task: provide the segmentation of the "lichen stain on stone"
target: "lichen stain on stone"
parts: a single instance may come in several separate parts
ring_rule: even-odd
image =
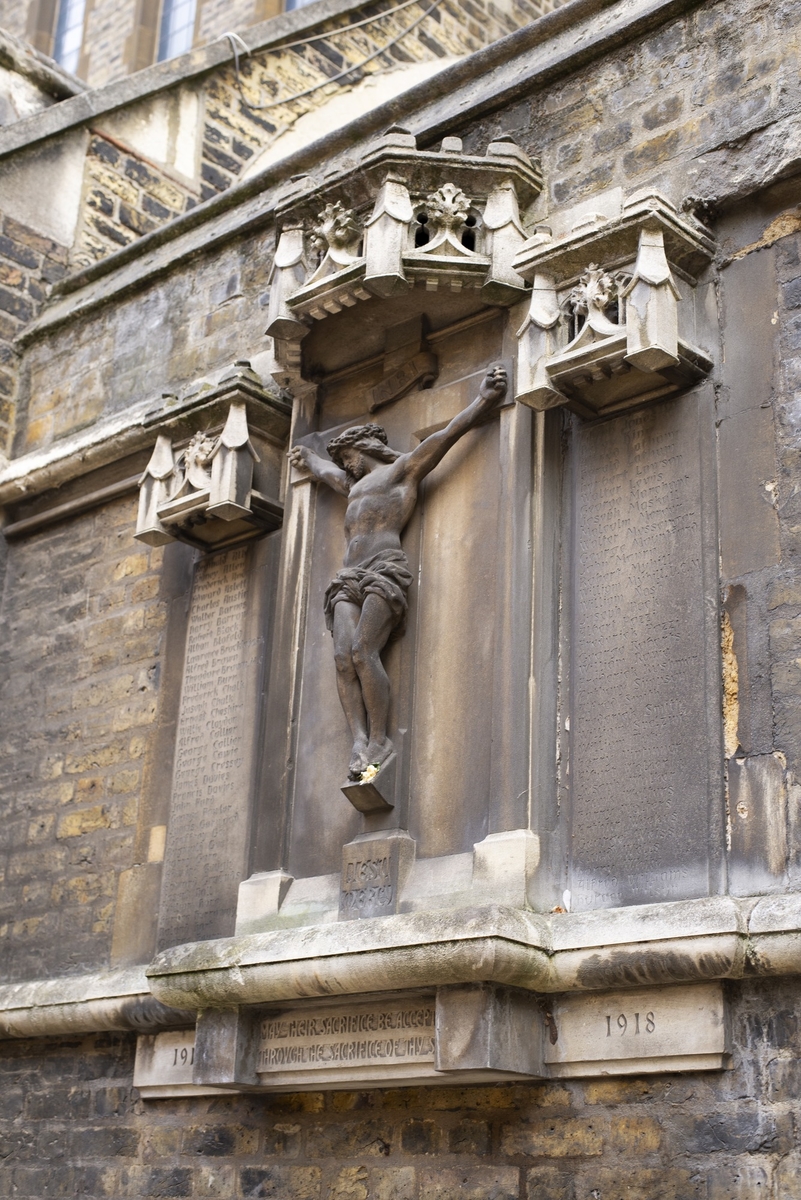
[[[738,731],[739,719],[739,691],[738,664],[734,649],[734,632],[728,612],[724,608],[721,620],[721,647],[722,651],[724,752],[727,759],[732,757],[736,751],[739,743]]]
[[[581,987],[591,989],[684,982],[694,980],[725,978],[731,974],[735,963],[730,954],[707,952],[695,954],[666,949],[641,948],[634,952],[622,950],[590,956],[577,970],[576,979]]]

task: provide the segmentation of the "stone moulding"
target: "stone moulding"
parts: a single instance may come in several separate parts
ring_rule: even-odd
[[[143,966],[57,979],[32,981],[0,986],[0,1037],[15,1038],[98,1032],[109,1030],[146,1030],[194,1024],[195,1011],[178,1011],[164,1006],[151,994]]]
[[[721,897],[574,914],[543,914],[498,906],[443,913],[403,915],[184,945],[162,952],[150,966],[0,986],[0,1035],[6,1039],[109,1030],[180,1028],[193,1023],[197,1010],[338,995],[350,996],[478,982],[516,987],[542,994],[592,992],[703,981],[801,975],[801,893],[744,899]]]
[[[590,991],[624,987],[801,972],[801,895],[756,901],[722,897],[571,915],[541,914],[498,906],[450,912],[408,914],[235,938],[174,948],[159,955],[148,969],[151,990],[166,1005],[197,1008],[259,1003],[316,996],[349,995],[481,981],[545,993]]]
[[[492,141],[484,156],[463,155],[461,139],[446,136],[438,152],[417,150],[415,136],[395,127],[365,152],[357,168],[321,186],[308,176],[294,182],[277,202],[276,217],[281,230],[271,277],[268,333],[275,338],[280,358],[282,343],[300,342],[314,323],[372,298],[387,299],[400,296],[414,287],[455,292],[473,289],[482,304],[511,304],[525,296],[526,284],[512,263],[526,239],[520,215],[535,200],[542,187],[540,170],[512,140]]]
[[[565,236],[554,239],[548,226],[540,226],[515,256],[512,267],[532,284],[530,310],[518,333],[517,399],[538,411],[564,405],[586,419],[608,416],[675,393],[701,380],[713,368],[710,356],[680,333],[679,304],[693,309],[696,278],[713,257],[715,245],[708,231],[697,220],[682,215],[659,193],[640,192],[623,203],[619,216],[610,220],[599,214],[588,214]],[[690,287],[684,299],[676,281],[676,274]],[[694,329],[694,311],[683,324]]]
[[[135,538],[150,545],[162,545],[174,540],[182,540],[205,549],[229,544],[249,535],[278,528],[282,522],[283,505],[253,488],[254,463],[261,462],[250,438],[245,404],[232,403],[222,430],[215,439],[203,432],[195,433],[176,460],[170,437],[159,434],[149,463],[139,482],[139,509]]]

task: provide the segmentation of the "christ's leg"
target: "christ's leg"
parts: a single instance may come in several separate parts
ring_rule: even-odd
[[[350,778],[357,778],[368,765],[367,750],[368,738],[367,719],[360,681],[354,663],[353,648],[361,613],[359,606],[347,601],[340,601],[335,605],[333,632],[338,694],[353,737],[353,748],[349,769]]]
[[[392,612],[384,599],[376,594],[368,594],[365,598],[353,643],[353,662],[361,684],[361,691],[369,725],[369,742],[367,746],[366,759],[368,764],[382,764],[393,751],[393,746],[387,735],[387,727],[390,693],[390,683],[380,657],[381,652],[388,640],[394,624]]]

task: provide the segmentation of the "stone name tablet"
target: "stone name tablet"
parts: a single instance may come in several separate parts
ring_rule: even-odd
[[[629,989],[611,993],[564,996],[553,1001],[551,1030],[556,1029],[556,1041],[546,1036],[544,1058],[550,1074],[555,1077],[570,1077],[720,1069],[728,1065],[728,1037],[722,985],[716,983],[645,989]]]
[[[249,567],[252,548],[241,548],[202,559],[197,563],[192,599],[177,734],[159,927],[160,947],[233,934],[238,885],[247,873],[247,845],[254,737],[256,727],[263,635],[257,624],[256,605],[250,602]]]
[[[435,1054],[435,1003],[433,995],[380,1002],[305,1009],[266,1016],[260,1023],[256,1071],[262,1083],[277,1086],[291,1083],[364,1081],[376,1076],[386,1081],[424,1078],[433,1073]]]
[[[193,1095],[220,1095],[221,1091],[212,1087],[193,1085],[193,1073],[195,1046],[195,1029],[165,1032],[154,1035],[140,1035],[137,1039],[133,1084],[144,1099],[166,1098]]]
[[[717,680],[710,673],[706,650],[710,635],[704,581],[703,461],[704,427],[701,398],[693,395],[578,431],[575,473],[575,516],[571,731],[573,909],[587,909],[706,895],[709,888],[709,749],[707,743],[707,709],[718,704]]]

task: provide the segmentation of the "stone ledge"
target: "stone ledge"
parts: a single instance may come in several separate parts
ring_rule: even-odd
[[[585,992],[747,977],[801,974],[801,893],[748,899],[719,897],[574,914],[542,914],[499,906],[424,914],[417,913],[182,945],[161,953],[150,966],[0,986],[0,1037],[17,1038],[110,1030],[151,1029],[191,1025],[198,1009],[342,995],[358,995],[477,982],[496,983],[544,994]]]
[[[0,986],[0,1038],[21,1038],[117,1030],[141,1031],[194,1023],[195,1012],[179,1012],[166,1007],[152,995],[149,989],[144,966],[72,977],[24,982]]]
[[[431,988],[448,984],[488,982],[548,993],[741,977],[745,971],[748,929],[739,902],[723,897],[576,915],[545,915],[496,905],[445,912],[406,914],[291,931],[278,931],[173,948],[160,954],[148,969],[151,989],[166,1004],[201,1008],[260,1003],[314,996],[352,995],[406,988]],[[603,921],[612,926],[611,941]]]

